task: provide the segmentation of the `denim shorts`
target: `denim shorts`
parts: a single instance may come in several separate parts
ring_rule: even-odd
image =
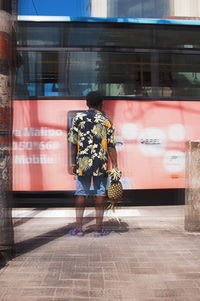
[[[76,179],[76,195],[89,196],[87,195],[104,196],[106,195],[107,177],[103,176],[92,176],[88,175],[90,176],[77,176]],[[93,181],[93,186],[92,183],[92,179]]]

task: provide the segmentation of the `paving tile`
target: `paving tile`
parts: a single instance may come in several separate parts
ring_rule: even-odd
[[[22,292],[22,289],[20,288],[9,288],[4,292],[6,293],[3,293],[0,299],[1,300],[20,300]]]
[[[104,289],[104,281],[102,280],[103,281],[94,280],[90,280],[90,289],[98,289],[96,288]]]
[[[199,280],[200,280],[200,271],[196,273],[176,273],[177,280],[178,279],[191,279],[196,280],[194,279]]]
[[[27,277],[29,281],[38,281],[42,282],[45,278],[47,275],[49,276],[48,273],[49,272],[44,270],[43,273],[39,272],[35,273],[29,273],[29,277]]]
[[[98,274],[102,272],[102,268],[101,267],[87,266],[81,266],[77,265],[75,268],[75,271],[78,273],[94,273]]]
[[[53,297],[56,289],[54,288],[41,288],[35,287],[37,288],[24,288],[23,293],[22,291],[22,296],[31,297],[43,297],[47,296],[49,297]]]
[[[131,271],[132,274],[147,274],[149,275],[154,274],[158,274],[158,272],[156,268],[132,268]]]
[[[144,288],[130,287],[126,289],[123,289],[123,295],[130,298],[142,298],[140,299],[149,298],[153,298],[153,297],[155,298],[154,290],[149,288]]]
[[[36,301],[54,301],[54,298],[52,297],[40,297],[35,300]],[[28,301],[30,300],[28,298],[28,300]],[[27,300],[26,300],[26,301],[27,301]]]
[[[182,297],[177,297],[173,300],[176,301],[199,301],[200,299],[199,297],[189,296],[183,297],[185,296],[180,296]]]
[[[167,288],[184,288],[182,289],[189,288],[195,288],[199,287],[198,283],[196,281],[192,280],[179,280],[175,281],[165,281],[165,284]]]
[[[118,273],[114,272],[112,273],[104,273],[104,280],[119,280]]]
[[[17,296],[14,295],[10,296],[5,296],[4,298],[0,299],[2,301],[27,301],[27,297]],[[28,301],[37,301],[37,298],[35,297],[30,297],[29,296]]]
[[[65,279],[81,279],[85,280],[83,279],[88,279],[88,273],[78,273],[74,272],[70,273],[64,273],[66,272],[62,273],[61,272],[60,279],[64,280]]]
[[[156,298],[146,297],[138,296],[140,297],[136,297],[135,296],[134,301],[174,301],[174,298]],[[124,301],[127,299],[122,300]],[[130,298],[129,301],[131,301]]]
[[[77,279],[79,280],[74,279],[76,280],[73,280],[73,287],[78,288],[85,288],[89,289],[89,280]]]
[[[118,276],[119,280],[122,281],[131,281],[132,277],[132,275],[128,273],[119,273]]]
[[[54,281],[59,280],[60,276],[60,271],[54,272],[49,272],[48,268],[45,272],[45,273],[42,278],[43,279],[39,278],[39,280],[43,281],[41,280],[48,281]],[[36,275],[35,277],[37,277]]]
[[[87,298],[73,297],[66,297],[68,298],[64,297],[66,298],[54,298],[53,301],[88,301],[88,296]]]
[[[82,297],[89,298],[89,292],[88,288],[73,288],[73,296],[78,297]]]
[[[73,280],[60,280],[54,279],[56,280],[51,279],[51,280],[46,279],[43,281],[39,283],[41,284],[37,286],[46,287],[52,287],[57,288],[55,287],[59,288],[62,287],[60,288],[64,287],[64,288],[68,287],[72,287],[73,285]]]
[[[184,296],[185,294],[184,290],[181,288],[176,288],[172,289],[159,289],[154,291],[155,293],[155,297],[175,297]],[[189,295],[188,293],[187,295]]]
[[[114,301],[117,298],[123,298],[122,293],[123,292],[119,289],[113,289],[109,288],[111,289],[93,289],[89,290],[89,297],[92,298],[96,298],[100,297],[105,298],[113,298]]]
[[[6,294],[7,290],[7,288],[5,287],[0,286],[0,298]]]
[[[73,296],[73,289],[71,288],[56,288],[55,293],[55,297],[58,298],[58,297],[63,298],[69,298],[67,297]]]

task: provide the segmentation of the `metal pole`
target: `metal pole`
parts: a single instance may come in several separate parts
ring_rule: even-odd
[[[200,140],[195,140],[197,141],[188,141],[186,145],[186,185],[185,204],[185,230],[191,232],[200,232],[200,179],[199,181],[200,175]]]
[[[14,45],[13,44],[13,18],[11,13],[12,1],[6,0],[7,1],[0,0],[0,267],[4,265],[9,260],[13,254],[14,246],[14,240],[12,218],[12,204],[11,200],[12,180],[12,108],[13,77],[13,66],[12,64],[15,54],[13,50]]]

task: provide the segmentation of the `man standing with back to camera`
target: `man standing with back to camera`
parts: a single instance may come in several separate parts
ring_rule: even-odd
[[[114,140],[114,130],[111,121],[106,117],[102,111],[103,96],[97,91],[89,92],[86,97],[87,105],[89,109],[83,112],[76,114],[69,132],[68,139],[71,144],[71,160],[72,158],[71,172],[76,175],[76,198],[75,202],[76,210],[76,228],[69,231],[71,235],[81,237],[85,235],[82,226],[83,217],[85,206],[85,199],[91,193],[90,186],[93,179],[94,193],[96,197],[95,201],[96,217],[96,228],[94,231],[94,236],[96,237],[108,235],[110,231],[102,230],[102,224],[104,211],[107,180],[108,156],[111,158],[112,168],[117,168],[117,155]]]

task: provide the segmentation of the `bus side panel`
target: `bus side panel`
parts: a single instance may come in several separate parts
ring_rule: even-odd
[[[200,138],[200,129],[198,125],[200,112],[200,102],[162,101],[148,101],[106,100],[103,109],[114,125],[115,129],[116,146],[118,154],[119,166],[123,173],[122,181],[124,189],[152,189],[185,188],[185,141]],[[23,101],[14,101],[13,146],[13,191],[46,191],[75,190],[75,183],[74,176],[69,174],[68,165],[68,147],[67,134],[71,117],[73,112],[87,109],[85,101],[81,100],[45,100]]]

